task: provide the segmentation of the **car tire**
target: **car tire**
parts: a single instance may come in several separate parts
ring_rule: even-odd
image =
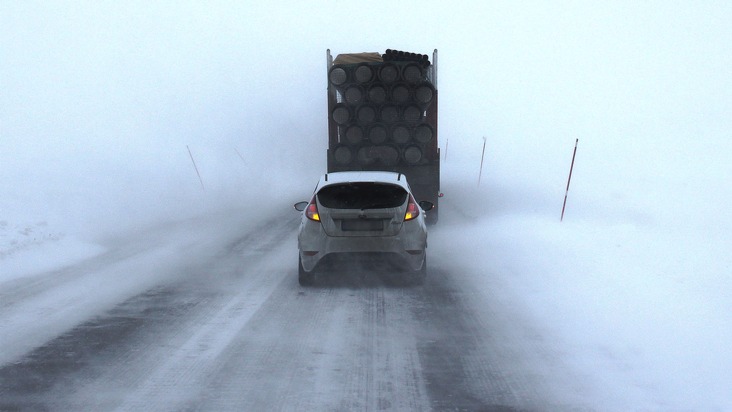
[[[315,282],[315,274],[312,272],[306,272],[302,266],[302,262],[300,258],[298,258],[298,281],[301,286],[312,286]]]
[[[417,270],[410,272],[408,280],[410,285],[419,286],[423,284],[426,278],[427,274],[427,261],[426,254],[421,268]]]

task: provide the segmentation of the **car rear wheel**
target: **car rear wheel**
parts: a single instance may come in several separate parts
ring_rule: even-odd
[[[427,274],[427,265],[426,254],[422,266],[419,270],[409,270],[406,274],[404,281],[409,285],[418,286],[423,284],[426,278]]]
[[[423,266],[419,270],[414,272],[412,280],[414,285],[422,285],[424,282],[426,278],[427,274],[427,261],[426,254],[422,265]]]
[[[312,286],[315,282],[315,274],[312,272],[306,272],[303,267],[301,259],[299,257],[298,262],[298,281],[301,286]]]

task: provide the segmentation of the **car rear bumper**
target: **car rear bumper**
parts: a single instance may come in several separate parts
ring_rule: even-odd
[[[307,272],[313,271],[316,267],[326,269],[340,270],[361,269],[363,270],[393,268],[404,269],[414,271],[420,270],[425,261],[425,252],[424,250],[416,254],[388,252],[335,252],[323,253],[312,256],[306,256],[301,252],[300,254],[303,270]]]
[[[320,261],[327,257],[331,260],[346,261],[352,257],[355,263],[360,263],[364,258],[374,260],[379,255],[383,255],[388,261],[399,262],[411,270],[420,270],[424,261],[427,242],[427,232],[420,229],[418,224],[411,228],[405,225],[399,235],[379,237],[337,237],[327,236],[318,224],[314,224],[307,230],[302,231],[298,239],[299,250],[303,269],[307,272],[312,271]],[[404,232],[411,229],[413,233]]]

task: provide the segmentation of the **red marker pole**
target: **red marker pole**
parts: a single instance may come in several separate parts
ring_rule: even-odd
[[[576,139],[576,141],[572,158],[570,170],[564,200],[560,219],[560,223],[563,219],[563,218],[565,211],[568,194],[571,179],[577,148],[578,143],[578,139]]]

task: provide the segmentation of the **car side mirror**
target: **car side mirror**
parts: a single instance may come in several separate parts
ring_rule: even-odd
[[[305,201],[301,201],[294,204],[294,209],[301,212],[305,210],[309,203],[310,202]]]
[[[421,201],[420,200],[419,205],[425,212],[432,210],[434,208],[434,204],[432,202],[428,201]]]

